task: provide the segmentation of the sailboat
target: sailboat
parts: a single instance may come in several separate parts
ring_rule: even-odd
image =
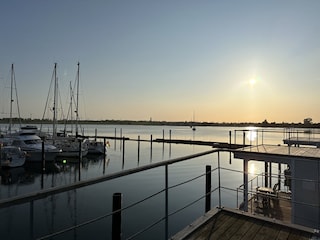
[[[78,132],[78,122],[79,118],[78,109],[78,103],[79,81],[79,73],[80,65],[78,62],[77,79],[76,77],[77,92],[76,111],[75,109],[76,117],[75,121],[76,125],[76,132],[75,136],[73,135],[68,135],[66,131],[62,134],[57,132],[57,111],[58,97],[57,99],[58,91],[57,66],[57,64],[55,63],[53,76],[54,84],[54,92],[53,115],[53,131],[51,140],[54,145],[62,149],[60,156],[65,157],[78,157],[80,153],[82,157],[88,154],[88,139],[81,137]]]
[[[194,127],[195,119],[195,114],[193,110],[193,115],[192,124],[190,125],[190,129],[191,127],[194,132],[196,129],[195,125]]]
[[[9,124],[8,133],[1,138],[1,141],[4,145],[11,146],[11,148],[6,149],[7,153],[13,157],[19,158],[21,154],[12,154],[15,152],[17,153],[22,150],[27,153],[26,158],[27,161],[42,161],[42,153],[44,149],[44,152],[46,161],[53,161],[59,152],[61,151],[54,146],[49,144],[45,144],[42,147],[42,142],[41,138],[37,135],[35,130],[34,132],[34,127],[32,127],[32,131],[28,131],[31,129],[30,126],[22,127],[20,122],[20,130],[13,132],[12,129],[12,117],[13,105],[12,107],[14,101],[13,96],[13,86],[16,91],[16,97],[18,113],[20,120],[20,113],[19,109],[17,89],[16,87],[14,70],[14,66],[12,63],[11,70],[11,88],[10,111],[10,119]],[[21,158],[20,160],[16,160],[20,163],[13,164],[13,160],[8,166],[12,165],[12,166],[23,163]],[[18,148],[14,150],[13,148]]]

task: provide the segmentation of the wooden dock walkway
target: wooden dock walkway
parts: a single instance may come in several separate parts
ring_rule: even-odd
[[[298,146],[302,145],[311,146],[317,146],[315,147],[320,148],[320,138],[308,137],[289,137],[291,138],[284,139],[283,142],[284,144]]]
[[[160,138],[156,139],[155,138],[154,142],[166,143],[181,144],[200,145],[206,146],[210,146],[216,148],[217,148],[236,149],[244,147],[244,145],[237,144],[228,143],[224,142],[206,141],[191,140],[173,139],[158,139]],[[247,145],[245,145],[245,146],[249,146]]]
[[[292,157],[310,159],[316,160],[320,160],[320,148],[308,147],[293,147],[277,145],[270,145],[262,144],[264,145],[251,146],[237,149],[233,151],[235,158],[239,158],[243,159],[249,156],[251,159],[260,160],[265,160],[269,158],[273,160],[273,162],[287,163],[280,160],[290,157],[291,159]]]
[[[213,209],[203,216],[172,237],[170,238],[173,240],[191,240],[195,239],[199,240],[203,239],[204,240],[210,239],[211,240],[217,239],[222,240],[226,239],[233,240],[237,240],[241,239],[245,240],[274,239],[282,240],[283,239],[294,240],[298,239],[305,240],[311,239],[314,235],[313,230],[311,229],[291,224],[286,224],[277,220],[268,219],[263,217],[250,215],[249,213],[228,209]]]
[[[195,145],[210,146],[216,148],[236,149],[248,146],[250,145],[237,144],[235,144],[224,142],[208,141],[192,140],[174,139],[170,139],[158,138],[153,140],[149,139],[139,139],[124,137],[104,136],[85,136],[83,137],[90,138],[106,139],[115,140],[138,141],[145,142],[150,142],[150,141],[159,143],[176,144],[184,144]]]

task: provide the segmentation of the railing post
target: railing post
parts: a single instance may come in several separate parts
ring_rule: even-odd
[[[122,193],[114,193],[113,196],[113,207],[112,212],[113,210],[112,219],[112,240],[120,240],[121,238],[121,217],[122,199]]]
[[[232,139],[231,141],[232,137],[232,133],[233,132],[229,131],[229,149],[231,149],[231,147],[232,141],[231,143]],[[229,164],[232,164],[231,155],[231,150],[229,153]]]
[[[138,137],[138,162],[139,164],[140,156],[140,134]]]
[[[122,147],[122,140],[121,142],[122,136],[122,128],[120,128],[120,151]]]
[[[245,146],[245,135],[246,135],[244,131],[243,133],[243,149]]]
[[[246,213],[248,210],[248,161],[249,161],[248,159],[244,159],[243,164],[243,173],[244,171],[243,178],[244,189],[243,198],[243,209]]]
[[[152,159],[152,147],[153,137],[151,133],[150,140],[150,162]]]
[[[125,149],[125,138],[123,135],[122,142],[122,167],[124,167],[124,163]]]
[[[169,133],[169,157],[171,157],[171,137],[172,133],[170,128]]]
[[[221,181],[220,166],[220,152],[218,152],[218,179],[219,195],[219,208],[221,208]]]
[[[164,137],[165,133],[163,128],[162,133],[162,137],[163,141],[162,148],[162,153],[164,153]]]
[[[278,189],[280,192],[281,186],[281,163],[278,163]]]
[[[268,187],[268,162],[265,161],[265,187]]]
[[[103,152],[104,155],[103,162],[103,175],[105,173],[106,161],[106,139],[104,136],[103,140],[104,138],[103,142],[104,150],[103,149],[104,154]]]
[[[169,239],[168,226],[169,225],[168,220],[168,166],[166,163],[165,168],[165,239]]]
[[[205,207],[205,212],[206,212],[210,211],[211,207],[211,167],[210,165],[206,165],[206,181],[205,192],[206,196]]]
[[[117,136],[116,132],[117,132],[115,127],[114,136],[114,150],[116,150],[116,144],[117,138],[116,140],[117,137],[115,136]]]

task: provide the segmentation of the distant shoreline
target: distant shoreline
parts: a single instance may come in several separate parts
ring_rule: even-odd
[[[273,122],[269,123],[265,121],[261,123],[247,122],[236,123],[230,122],[192,122],[184,121],[186,122],[176,121],[147,121],[139,120],[141,121],[135,120],[80,120],[79,123],[82,124],[95,124],[118,125],[147,125],[170,126],[206,126],[229,127],[247,127],[251,126],[255,127],[259,127],[286,128],[320,128],[320,123],[310,123],[306,124],[300,123],[288,123],[284,122],[280,123]],[[44,124],[48,124],[52,123],[52,120],[44,119],[46,120],[36,119],[19,119],[15,118],[11,120],[13,124],[39,124],[43,123]],[[0,119],[0,123],[5,124],[9,124],[9,118],[4,118]],[[56,122],[59,124],[65,124],[66,120],[60,120]],[[70,121],[66,122],[69,124],[75,123],[74,121]]]

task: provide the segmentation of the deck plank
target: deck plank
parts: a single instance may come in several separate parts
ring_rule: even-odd
[[[201,240],[213,240],[217,239],[222,240],[226,239],[231,240],[249,240],[272,239],[285,240],[283,239],[293,240],[300,239],[304,240],[311,239],[312,235],[312,230],[303,230],[300,228],[296,228],[291,224],[285,224],[281,222],[270,221],[263,217],[254,216],[244,212],[220,209],[203,224],[199,225],[188,233],[182,235],[178,233],[170,239],[177,240],[194,240],[192,239]]]
[[[255,221],[254,223],[249,229],[243,236],[241,239],[245,240],[249,239],[253,239],[257,234],[263,226],[264,224],[264,223],[259,221]]]
[[[279,232],[277,237],[274,239],[279,240],[287,240],[289,236],[290,232],[290,229],[288,228],[282,228]]]
[[[271,223],[266,222],[260,229],[259,231],[253,239],[254,240],[260,240],[267,239],[265,240],[271,239],[275,239],[278,234],[279,230],[280,230],[280,226],[276,225],[272,225]]]
[[[227,228],[225,232],[221,235],[217,236],[214,234],[211,235],[211,239],[219,239],[224,240],[231,239],[237,233],[239,233],[239,230],[246,224],[245,217],[240,215],[238,215],[236,219],[229,228]]]
[[[238,231],[234,233],[232,237],[230,237],[230,240],[236,240],[243,239],[243,238],[245,235],[251,228],[254,224],[255,221],[252,219],[241,218],[240,220],[241,226],[242,227],[238,228]]]
[[[229,232],[231,228],[232,228],[234,223],[235,223],[238,218],[238,215],[237,217],[231,216],[229,216],[227,220],[223,221],[221,221],[218,217],[217,222],[219,224],[217,228],[214,228],[214,230],[211,234],[210,240],[211,239],[228,239],[223,237],[228,234],[228,230]]]

